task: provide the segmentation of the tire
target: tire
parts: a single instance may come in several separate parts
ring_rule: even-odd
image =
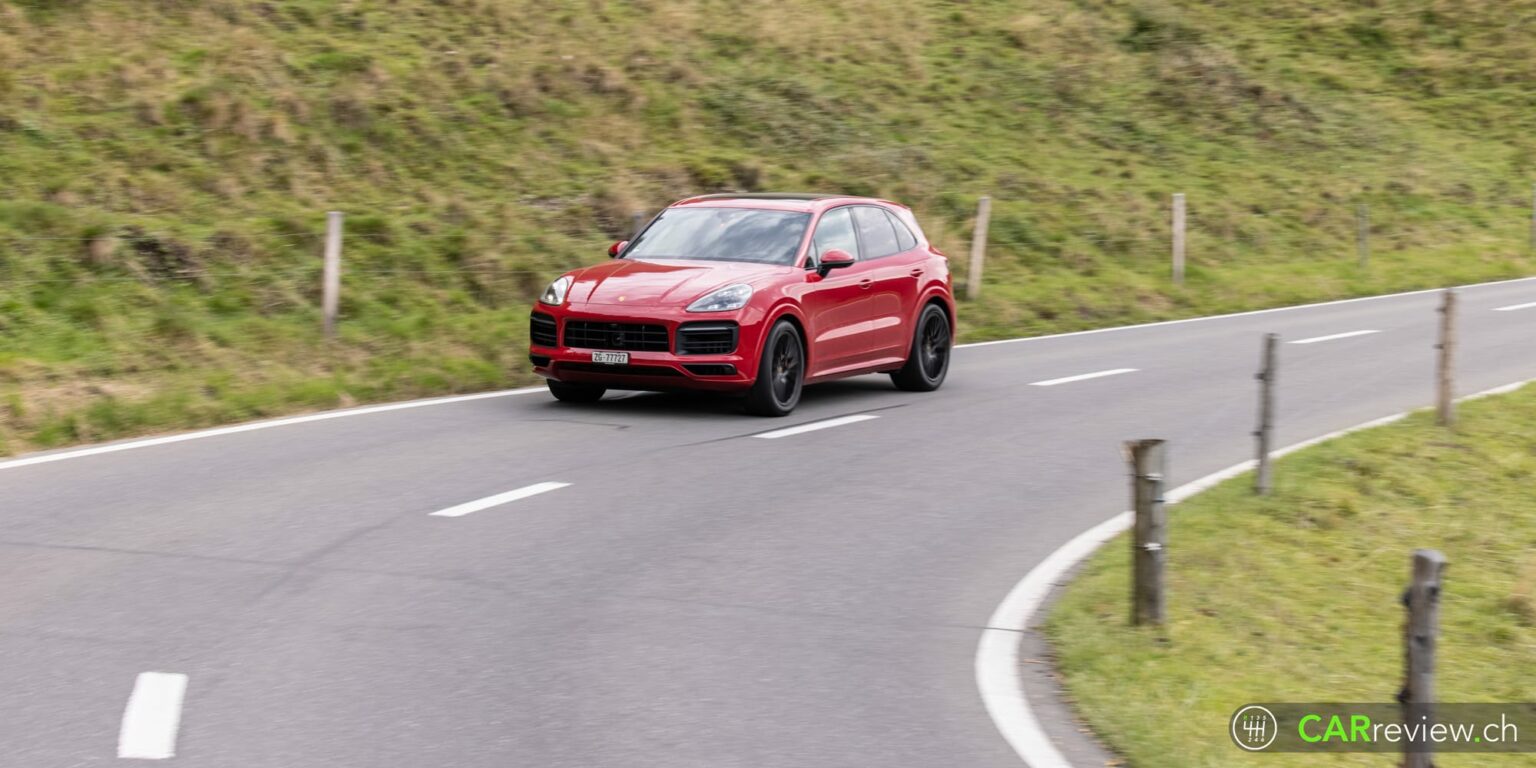
[[[589,403],[598,401],[605,394],[606,388],[600,386],[588,384],[561,382],[550,379],[545,381],[549,390],[554,397],[561,402],[574,403]]]
[[[946,377],[953,341],[948,315],[942,308],[934,304],[927,304],[919,316],[907,362],[901,369],[891,374],[891,378],[896,387],[904,391],[925,392],[938,389]]]
[[[758,416],[780,417],[788,415],[797,405],[803,389],[806,356],[800,335],[792,323],[786,320],[779,320],[768,333],[761,352],[757,378],[747,395],[745,403],[747,412]]]

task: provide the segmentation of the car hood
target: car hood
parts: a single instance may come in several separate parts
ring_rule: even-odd
[[[793,267],[734,262],[669,260],[646,261],[627,259],[615,259],[609,262],[580,270],[572,274],[574,282],[569,295],[571,304],[610,304],[631,307],[660,306],[684,306],[711,291],[735,283],[754,284],[777,275],[789,274]]]

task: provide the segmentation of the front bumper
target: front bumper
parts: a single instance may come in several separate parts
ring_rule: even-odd
[[[530,342],[529,356],[537,375],[562,382],[594,384],[614,389],[652,390],[701,390],[731,392],[747,390],[756,379],[758,335],[756,326],[731,313],[688,313],[683,310],[651,310],[638,313],[623,307],[588,305],[577,308],[538,305],[534,313],[552,318],[555,323],[554,345],[535,339]],[[580,321],[664,326],[667,331],[668,351],[648,351],[609,346],[598,349],[566,345],[566,328],[569,321]],[[726,321],[736,322],[739,328],[735,350],[727,354],[682,354],[679,350],[678,327],[686,323]],[[593,362],[593,351],[625,352],[630,356],[627,366]]]

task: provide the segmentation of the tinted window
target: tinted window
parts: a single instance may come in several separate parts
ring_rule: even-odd
[[[860,240],[863,246],[865,258],[872,259],[891,255],[900,251],[896,234],[891,222],[882,209],[871,207],[857,207],[854,213],[854,218],[857,225]]]
[[[788,265],[793,263],[810,217],[807,213],[772,211],[737,208],[688,207],[667,209],[625,250],[624,258],[738,261]]]
[[[813,238],[814,256],[819,260],[820,255],[829,250],[836,249],[842,250],[860,259],[860,254],[849,207],[835,209],[824,214],[818,224]]]
[[[917,243],[916,238],[900,219],[891,214],[887,211],[887,216],[891,218],[891,222],[895,230],[898,242],[898,246],[901,252],[909,251],[916,247]]]

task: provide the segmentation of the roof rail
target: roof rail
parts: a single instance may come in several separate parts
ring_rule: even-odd
[[[719,193],[691,197],[686,199],[695,200],[751,199],[770,200],[816,200],[843,197],[839,195],[808,193]]]

